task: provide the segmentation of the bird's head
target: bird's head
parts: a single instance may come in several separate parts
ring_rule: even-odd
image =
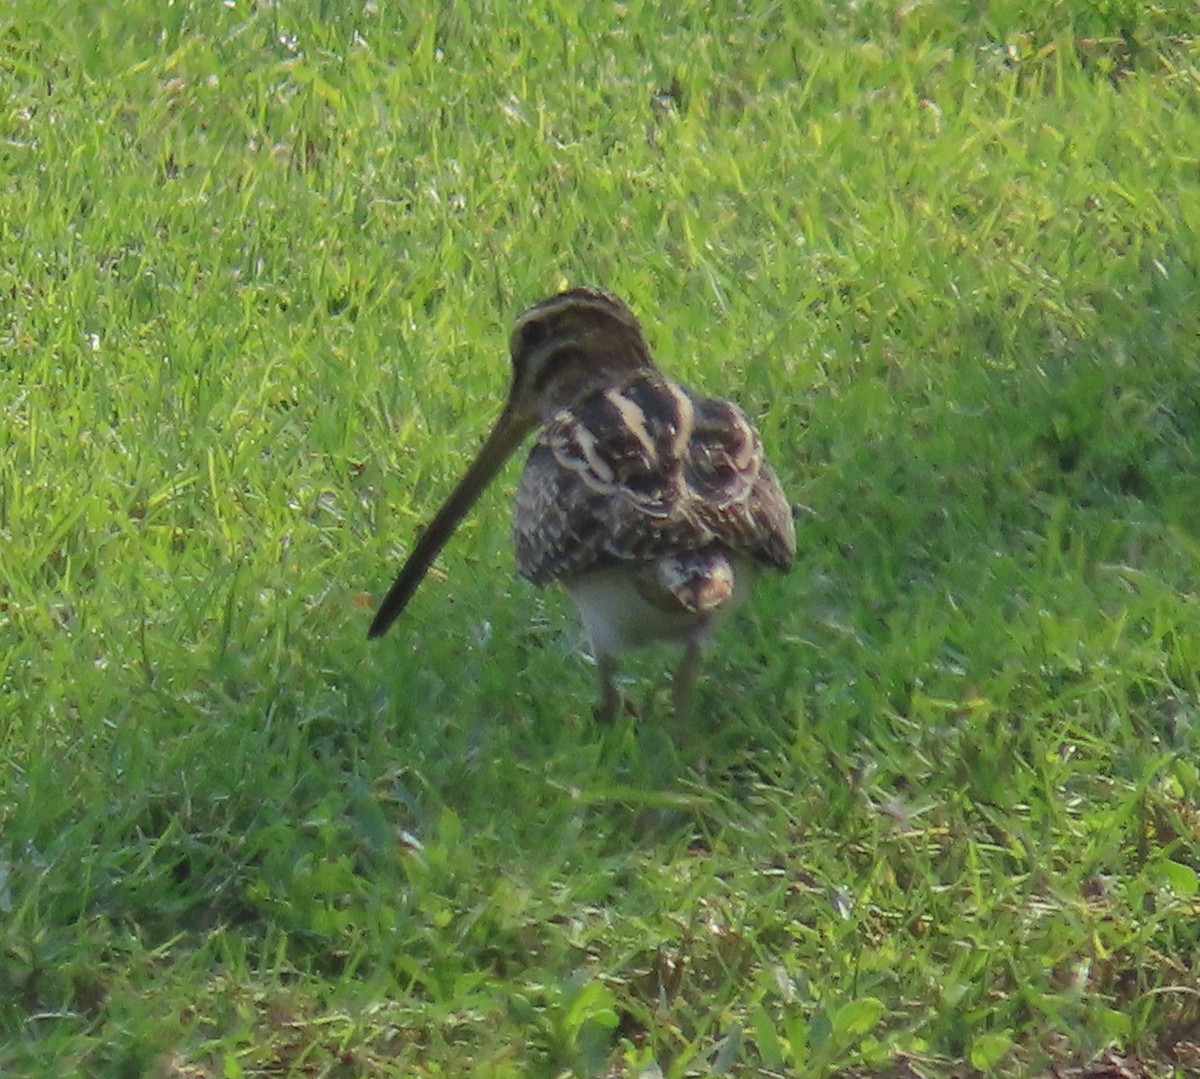
[[[516,322],[509,342],[513,373],[507,408],[519,422],[534,426],[545,422],[555,413],[593,390],[619,382],[631,373],[654,366],[638,320],[621,300],[601,290],[575,287],[543,301],[526,310]]]

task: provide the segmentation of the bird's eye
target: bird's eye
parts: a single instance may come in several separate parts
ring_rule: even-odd
[[[546,339],[549,327],[542,321],[536,321],[528,324],[522,329],[521,337],[522,351],[527,352],[535,348]]]

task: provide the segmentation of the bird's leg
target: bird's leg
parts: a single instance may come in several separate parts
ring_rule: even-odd
[[[623,698],[616,682],[617,660],[611,655],[602,653],[595,656],[600,679],[601,694],[595,713],[596,720],[603,724],[610,724],[618,718],[623,704]]]
[[[701,621],[689,635],[683,656],[674,676],[672,691],[673,702],[677,721],[686,721],[689,715],[693,696],[703,656],[703,648],[708,636],[706,624]]]

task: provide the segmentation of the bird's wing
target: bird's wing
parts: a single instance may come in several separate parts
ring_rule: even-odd
[[[721,400],[695,401],[695,423],[683,464],[685,482],[688,493],[687,511],[698,519],[728,551],[749,553],[755,560],[782,571],[788,570],[796,550],[795,528],[790,505],[765,455],[757,430],[737,405]]]
[[[553,417],[540,434],[530,454],[518,489],[514,515],[514,538],[519,572],[538,585],[574,575],[591,567],[622,560],[649,560],[715,545],[782,569],[790,563],[796,543],[789,505],[763,455],[760,437],[740,409],[728,402],[704,400],[659,375],[645,373],[620,386],[598,391]]]

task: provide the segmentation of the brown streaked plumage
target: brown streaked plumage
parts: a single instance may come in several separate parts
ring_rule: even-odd
[[[673,684],[677,711],[686,713],[704,644],[721,620],[745,598],[756,570],[764,566],[786,572],[795,553],[795,533],[789,505],[764,455],[759,435],[742,411],[730,402],[703,398],[663,376],[654,364],[638,322],[625,304],[603,291],[578,288],[561,293],[530,308],[518,319],[509,342],[514,375],[505,408],[474,462],[417,543],[373,621],[368,636],[380,636],[402,610],[454,528],[502,464],[533,427],[542,428],[529,455],[516,497],[513,526],[518,572],[538,586],[561,581],[578,605],[601,675],[600,718],[613,719],[621,704],[615,681],[617,657],[627,649],[661,640],[682,642],[686,650]]]

